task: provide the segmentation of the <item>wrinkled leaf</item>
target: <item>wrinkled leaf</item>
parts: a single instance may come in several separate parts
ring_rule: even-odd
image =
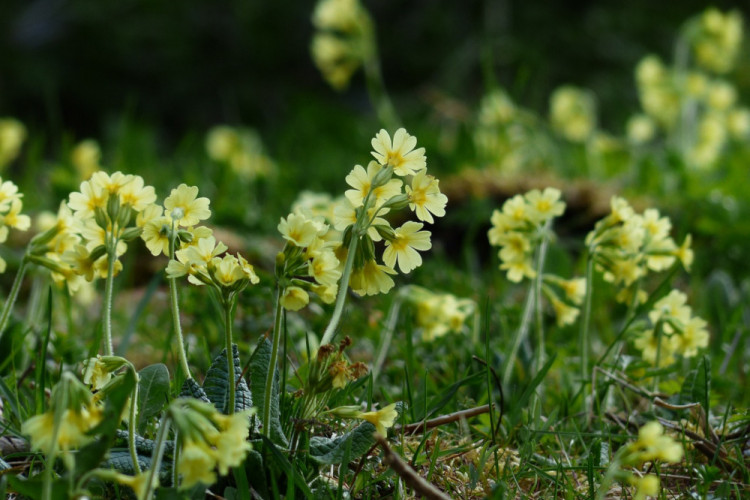
[[[206,403],[210,403],[211,402],[208,398],[205,392],[195,379],[189,378],[184,381],[180,394],[180,397],[191,397],[199,400]]]
[[[140,432],[143,432],[148,420],[159,413],[163,408],[168,400],[170,385],[170,379],[167,367],[163,364],[159,363],[145,367],[139,373],[138,415],[137,426]]]
[[[134,475],[135,471],[131,457],[127,448],[113,448],[110,453],[109,458],[103,462],[103,468],[112,468],[124,474],[130,475]],[[159,479],[161,484],[165,486],[171,485],[171,462],[163,459],[159,473]],[[145,471],[151,467],[152,460],[151,456],[143,455],[139,454],[137,458],[141,469]]]
[[[135,444],[136,450],[139,454],[152,455],[155,444],[155,441],[150,439],[144,438],[136,434],[135,439]],[[118,430],[116,433],[115,446],[127,447],[129,435],[127,431],[123,430]],[[174,441],[168,440],[164,443],[165,454],[172,455],[174,451]]]
[[[332,439],[330,438],[315,436],[310,439],[310,445],[309,449],[310,457],[315,461],[323,465],[340,464],[347,458],[350,460],[360,457],[370,449],[375,442],[373,435],[375,431],[375,426],[368,422],[364,422],[350,432]]]
[[[214,359],[208,371],[203,384],[203,389],[208,398],[221,413],[228,414],[229,382],[228,363],[226,349],[223,349],[219,355]],[[238,347],[234,343],[232,346],[235,370],[235,411],[241,411],[252,407],[252,399],[251,394],[246,382],[241,375],[241,368]]]
[[[250,373],[251,392],[254,396],[256,405],[259,410],[259,415],[263,412],[265,396],[265,382],[267,375],[271,357],[272,347],[271,340],[264,338],[260,340],[258,346],[252,356],[249,369]],[[280,387],[278,369],[274,369],[273,382],[271,398],[271,406],[270,437],[273,442],[283,448],[288,448],[288,440],[284,434],[280,421],[279,398]]]
[[[263,455],[256,450],[262,446],[261,441],[255,441],[254,448],[249,451],[245,460],[245,466],[247,477],[251,487],[256,491],[264,498],[268,498],[268,486],[266,480],[266,470],[264,466]]]

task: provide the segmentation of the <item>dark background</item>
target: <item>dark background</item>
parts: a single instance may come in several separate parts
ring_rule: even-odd
[[[79,137],[100,135],[110,121],[123,114],[153,124],[166,144],[177,142],[188,130],[201,130],[220,122],[249,124],[269,133],[314,118],[315,113],[305,113],[305,107],[339,107],[355,114],[372,115],[360,73],[342,95],[329,89],[311,62],[309,51],[313,2],[170,0],[5,0],[0,3],[0,116],[16,116],[34,130],[52,137],[65,130]],[[435,89],[475,106],[491,78],[508,88],[515,99],[537,110],[545,111],[549,92],[558,85],[568,83],[594,89],[610,126],[619,128],[637,104],[632,75],[634,64],[647,53],[657,53],[669,61],[679,25],[708,6],[700,1],[656,2],[651,0],[578,2],[560,1],[384,1],[364,2],[376,21],[385,82],[402,116],[415,118],[425,113],[424,90]],[[493,72],[482,71],[482,57],[491,62]],[[733,7],[732,2],[716,2],[723,11]]]

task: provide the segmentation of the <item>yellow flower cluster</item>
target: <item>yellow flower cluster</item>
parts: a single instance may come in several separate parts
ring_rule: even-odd
[[[658,124],[674,142],[680,145],[684,157],[689,166],[696,169],[705,169],[714,166],[730,139],[744,141],[750,134],[750,110],[737,104],[737,89],[726,80],[708,75],[704,70],[716,73],[727,73],[734,65],[742,38],[742,19],[738,12],[723,14],[712,7],[686,25],[686,33],[693,45],[697,67],[667,66],[655,55],[646,56],[636,67],[636,78],[641,104],[646,115],[638,114],[631,118],[628,124],[628,138],[633,143],[646,143],[655,138]]]
[[[431,249],[431,232],[422,230],[423,222],[434,223],[434,217],[444,217],[447,197],[440,192],[438,179],[427,173],[425,149],[416,147],[417,139],[402,128],[396,131],[392,138],[387,131],[381,129],[371,141],[375,162],[369,162],[367,170],[357,164],[346,178],[347,183],[353,188],[345,193],[346,199],[334,214],[334,227],[343,233],[343,244],[347,244],[348,231],[356,232],[355,237],[361,237],[349,285],[359,295],[370,295],[388,292],[395,284],[389,275],[394,275],[396,266],[404,273],[408,273],[423,263],[418,251],[425,251]],[[421,222],[409,221],[394,229],[382,216],[407,206]],[[374,242],[385,240],[385,249],[382,257],[383,265],[377,263],[374,254]]]
[[[629,288],[646,275],[648,271],[663,271],[672,266],[677,259],[688,271],[693,261],[693,253],[690,248],[691,236],[687,236],[679,248],[670,236],[671,222],[668,217],[662,217],[657,209],[646,209],[643,214],[637,214],[625,199],[616,196],[611,199],[611,213],[596,223],[595,227],[587,236],[585,242],[598,270],[603,273],[605,280],[622,288],[617,300],[625,302],[633,299],[632,293],[637,293],[635,300],[642,303],[645,299],[645,292],[640,289],[634,291]]]
[[[687,304],[687,298],[685,294],[677,290],[672,290],[669,294],[655,303],[653,308],[649,315],[649,319],[654,327],[641,333],[634,341],[635,346],[641,351],[643,359],[653,364],[661,366],[669,365],[675,361],[675,356],[692,357],[697,355],[699,349],[707,347],[709,340],[709,334],[706,321],[699,317],[693,315],[691,309]]]
[[[252,447],[248,440],[251,416],[254,410],[247,410],[229,415],[224,415],[218,412],[209,404],[194,400],[179,400],[170,407],[174,422],[179,432],[181,447],[177,464],[178,473],[182,476],[181,489],[187,489],[200,482],[207,485],[215,483],[217,478],[215,470],[218,469],[219,475],[226,475],[230,468],[240,465]]]
[[[458,333],[464,330],[467,318],[475,312],[476,304],[473,300],[464,298],[460,299],[451,294],[436,293],[424,288],[411,285],[408,290],[407,299],[416,306],[416,321],[422,332],[422,338],[426,341],[432,341],[451,332]]]
[[[500,269],[507,271],[508,280],[518,283],[524,278],[533,278],[537,275],[532,263],[532,259],[535,247],[542,238],[547,223],[564,212],[566,204],[560,200],[561,192],[554,188],[546,188],[543,192],[536,190],[530,191],[524,195],[516,195],[505,202],[501,210],[494,210],[491,219],[492,227],[488,232],[488,238],[491,245],[500,247],[499,256],[501,262]]]
[[[81,183],[80,191],[71,193],[67,204],[62,203],[53,224],[33,239],[28,255],[31,261],[50,270],[53,280],[60,285],[66,284],[71,294],[79,289],[83,280],[91,281],[96,277],[106,278],[109,274],[109,255],[113,257],[112,270],[115,275],[123,268],[118,258],[127,251],[127,242],[138,237],[142,230],[135,225],[136,218],[153,205],[156,197],[153,187],[145,185],[143,179],[139,176],[116,172],[111,175],[102,171],[97,171],[87,180]]]
[[[550,97],[550,122],[553,128],[570,142],[583,143],[590,137],[596,128],[596,104],[592,93],[572,86],[563,86],[556,89]]]
[[[733,11],[724,13],[713,7],[708,9],[690,25],[693,52],[698,64],[708,70],[718,73],[727,73],[733,68],[740,50],[743,36],[743,20],[739,11]]]
[[[343,89],[347,86],[353,74],[374,50],[374,39],[372,31],[372,23],[368,13],[358,0],[320,0],[313,13],[312,20],[313,24],[317,30],[312,40],[311,51],[314,62],[330,85],[338,90]]]
[[[309,302],[308,291],[313,291],[326,303],[332,303],[335,299],[341,274],[341,264],[335,253],[337,233],[320,217],[308,216],[302,210],[281,219],[277,229],[286,241],[285,248],[277,259],[276,274],[282,285],[285,294],[281,297],[282,304],[286,309],[296,311],[306,306]]]
[[[0,177],[0,244],[6,242],[8,237],[10,228],[26,231],[30,226],[30,218],[26,215],[21,213],[23,207],[22,198],[23,194],[18,192],[18,188],[13,182],[8,180],[4,181]],[[7,265],[4,259],[0,258],[0,273],[4,272]]]
[[[240,179],[250,180],[268,175],[276,169],[273,161],[264,153],[262,141],[256,131],[248,128],[237,128],[225,125],[220,125],[212,128],[207,134],[205,145],[208,156],[215,161],[227,164]]]
[[[2,118],[0,121],[0,171],[18,156],[19,152],[27,134],[25,126],[17,120],[12,118]]]

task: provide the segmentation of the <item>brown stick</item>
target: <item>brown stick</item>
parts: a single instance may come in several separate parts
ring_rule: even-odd
[[[421,431],[428,430],[439,426],[458,421],[463,418],[468,418],[490,412],[490,405],[484,405],[482,406],[463,410],[425,421],[418,422],[402,426],[400,425],[395,426],[394,429],[397,433],[403,432],[408,435],[416,434]]]
[[[383,450],[385,457],[385,462],[398,475],[402,478],[407,486],[414,490],[417,497],[423,497],[429,500],[449,500],[451,499],[431,483],[424,479],[416,472],[398,455],[392,451],[384,437],[376,433],[375,438]]]

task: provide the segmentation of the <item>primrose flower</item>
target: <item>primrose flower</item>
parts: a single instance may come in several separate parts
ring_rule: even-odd
[[[525,196],[529,209],[529,219],[538,224],[543,223],[552,218],[562,215],[565,209],[565,203],[560,200],[561,193],[559,189],[551,188],[547,188],[542,192],[536,189],[528,192]]]
[[[683,447],[671,437],[664,435],[664,430],[661,424],[657,421],[653,421],[648,423],[639,429],[638,440],[631,445],[634,449],[638,451],[638,460],[642,462],[658,460],[671,463],[677,463],[682,459],[683,453]]]
[[[170,196],[164,200],[164,206],[168,215],[178,224],[184,227],[193,226],[210,217],[211,213],[209,208],[210,200],[204,197],[197,197],[198,193],[198,187],[194,186],[190,187],[183,183],[176,188],[172,190]]]
[[[93,436],[88,436],[87,432],[101,422],[102,415],[100,409],[92,405],[92,406],[75,409],[67,409],[63,412],[56,441],[54,439],[54,411],[50,410],[46,413],[34,416],[25,421],[22,426],[22,433],[30,437],[32,449],[42,451],[48,455],[54,447],[66,451],[85,445],[93,440]]]
[[[347,190],[345,193],[346,198],[350,201],[353,207],[357,207],[362,206],[364,199],[370,191],[372,183],[376,174],[383,168],[376,161],[372,161],[368,164],[367,171],[360,165],[356,165],[352,171],[346,176],[346,181],[353,189]],[[390,199],[401,194],[402,181],[398,179],[391,179],[384,184],[378,186],[372,191],[375,198],[375,206],[378,207]]]
[[[354,271],[351,276],[350,281],[350,285],[353,291],[360,295],[375,295],[381,293],[387,293],[394,285],[394,281],[389,275],[397,274],[394,270],[387,266],[378,264],[373,260],[369,260],[364,263],[363,267]]]
[[[648,474],[640,478],[632,477],[631,483],[636,486],[636,492],[632,500],[644,500],[648,496],[658,496],[660,489],[660,481],[658,477],[652,474]]]
[[[178,461],[178,470],[183,478],[180,488],[185,489],[190,488],[198,483],[202,483],[206,485],[213,485],[216,481],[217,477],[214,471],[217,456],[216,451],[209,447],[207,443],[201,440],[184,439],[182,449]]]
[[[145,186],[143,178],[139,176],[129,176],[129,181],[122,186],[119,191],[121,204],[130,206],[134,210],[139,212],[154,204],[156,198],[155,189],[151,186]]]
[[[18,155],[20,151],[27,134],[25,126],[18,120],[11,118],[2,118],[0,121],[0,169],[4,167],[15,159]]]
[[[398,414],[395,403],[393,403],[377,411],[365,412],[361,412],[355,417],[367,421],[374,425],[377,433],[383,436],[387,436],[387,429],[393,427]]]
[[[83,378],[83,382],[92,386],[92,390],[98,390],[105,386],[111,379],[112,375],[106,364],[102,361],[101,356],[88,359],[85,363],[85,368]]]
[[[282,218],[278,226],[278,230],[286,240],[299,247],[305,247],[310,246],[319,235],[327,230],[327,226],[324,228],[313,220],[306,217],[300,214],[292,213],[286,219]]]
[[[248,440],[251,410],[247,410],[229,415],[216,414],[211,418],[218,427],[219,433],[214,439],[209,440],[216,448],[216,455],[217,463],[220,475],[224,475],[228,474],[230,468],[238,466],[242,463],[248,452],[252,449],[252,445]]]
[[[87,139],[78,143],[71,152],[70,156],[71,162],[79,174],[79,178],[85,180],[90,178],[93,173],[100,169],[101,151],[98,143],[91,139]]]
[[[596,126],[596,109],[595,102],[591,94],[583,90],[570,86],[564,86],[555,90],[550,99],[550,121],[553,127],[567,139],[573,142],[583,142],[590,137]]]
[[[430,223],[434,223],[432,215],[440,217],[445,216],[445,207],[448,201],[447,196],[441,193],[438,186],[439,181],[431,175],[427,175],[424,170],[420,170],[412,179],[411,185],[406,186],[410,209],[416,213],[418,219]]]
[[[397,261],[399,267],[402,272],[407,273],[421,265],[422,260],[417,250],[424,251],[431,249],[430,232],[426,231],[420,231],[424,224],[410,221],[394,231],[394,237],[386,242],[386,247],[383,254],[383,261],[389,267],[395,269]]]
[[[292,286],[285,288],[284,293],[281,299],[281,303],[284,308],[291,311],[296,311],[305,307],[309,302],[309,296],[305,290],[296,286]]]
[[[416,145],[417,141],[416,137],[411,136],[405,129],[401,128],[396,131],[392,141],[390,136],[386,130],[381,129],[371,141],[373,149],[372,154],[381,165],[393,167],[395,174],[400,176],[413,175],[426,168],[425,148],[414,149]]]

